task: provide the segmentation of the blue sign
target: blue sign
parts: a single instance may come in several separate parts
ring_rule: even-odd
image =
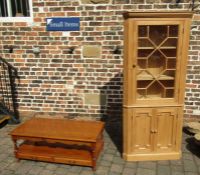
[[[80,18],[75,17],[71,17],[69,18],[47,18],[46,21],[47,25],[46,26],[46,30],[49,31],[79,31],[80,29]]]

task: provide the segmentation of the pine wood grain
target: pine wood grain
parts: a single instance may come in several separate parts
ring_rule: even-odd
[[[27,121],[16,128],[10,134],[14,143],[14,151],[16,158],[21,159],[27,159],[60,163],[73,164],[77,165],[90,166],[95,170],[96,166],[96,162],[101,151],[104,145],[103,136],[104,123],[99,121],[82,121],[62,119],[35,118],[34,118],[30,119],[32,120]],[[23,140],[23,142],[19,145],[17,140]]]

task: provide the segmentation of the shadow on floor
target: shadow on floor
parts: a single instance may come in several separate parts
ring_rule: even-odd
[[[101,98],[102,96],[101,103],[101,113],[105,116],[101,119],[106,123],[105,128],[106,132],[107,132],[115,146],[116,146],[119,152],[122,153],[122,101],[123,97],[122,93],[123,75],[122,73],[119,73],[114,76],[116,77],[111,78],[109,82],[107,82],[104,86],[100,88]]]
[[[192,137],[186,138],[186,143],[187,143],[186,147],[191,153],[195,155],[199,158],[200,158],[200,143],[196,143],[198,142],[193,138],[195,137],[190,136]]]
[[[106,131],[109,135],[109,136],[116,147],[120,154],[122,154],[122,122],[115,122],[111,123],[106,123],[105,129]]]
[[[190,132],[185,128],[183,128],[183,131],[187,136],[186,140],[185,138],[186,145],[186,149],[191,152],[191,153],[195,155],[199,158],[200,158],[200,141],[198,144],[194,137],[194,134]]]

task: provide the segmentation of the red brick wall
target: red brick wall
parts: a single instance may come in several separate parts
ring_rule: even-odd
[[[100,117],[103,115],[107,115],[111,117],[116,117],[121,115],[122,98],[122,75],[123,53],[123,19],[122,15],[123,11],[152,9],[161,10],[188,9],[190,4],[187,0],[183,1],[178,6],[170,0],[112,0],[107,4],[82,4],[77,0],[67,0],[63,1],[51,0],[46,0],[42,1],[38,0],[33,0],[34,22],[32,23],[17,22],[13,23],[0,23],[0,55],[8,60],[8,62],[17,68],[20,78],[20,82],[17,88],[19,108],[20,111],[50,112],[61,113],[66,113],[70,116],[88,116]],[[200,110],[200,51],[200,15],[196,14],[193,23],[193,27],[191,31],[190,52],[188,68],[186,97],[185,108],[185,113],[187,116],[192,115],[194,110]],[[81,27],[80,31],[70,32],[50,32],[46,31],[46,17],[64,17],[80,17],[81,23]],[[90,45],[99,47],[101,52],[100,57],[94,58],[83,56],[83,49],[85,45]],[[33,53],[33,48],[36,46],[40,48],[41,53],[37,55]],[[95,102],[87,102],[88,94],[93,97]],[[10,45],[14,47],[13,53],[8,53]],[[75,48],[73,54],[68,53],[70,48]],[[119,51],[113,52],[118,47]]]

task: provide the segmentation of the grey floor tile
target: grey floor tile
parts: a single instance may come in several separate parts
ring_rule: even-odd
[[[183,172],[172,171],[172,175],[185,175],[185,173]]]
[[[122,175],[135,175],[136,173],[136,167],[135,169],[133,168],[129,168],[125,167],[123,170]]]
[[[198,170],[196,165],[194,161],[190,160],[184,160],[184,171],[187,172],[197,172]]]
[[[28,174],[33,175],[39,175],[44,169],[44,167],[38,166],[34,166],[36,165],[32,166],[32,167],[28,173]]]
[[[156,175],[156,170],[147,169],[143,168],[138,168],[136,172],[136,175]]]
[[[110,172],[121,173],[122,173],[123,169],[123,165],[122,167],[121,164],[112,164],[110,168]]]
[[[153,161],[155,162],[149,161],[150,162],[142,161],[138,163],[138,167],[147,169],[151,169],[155,170],[156,168],[157,162]]]
[[[199,173],[189,172],[185,172],[185,175],[199,175]]]
[[[171,165],[171,169],[173,173],[173,171],[177,171],[180,172],[184,170],[184,169],[182,165]]]
[[[157,175],[171,175],[171,171],[170,166],[162,165],[158,165],[157,168],[157,173],[158,171]]]

